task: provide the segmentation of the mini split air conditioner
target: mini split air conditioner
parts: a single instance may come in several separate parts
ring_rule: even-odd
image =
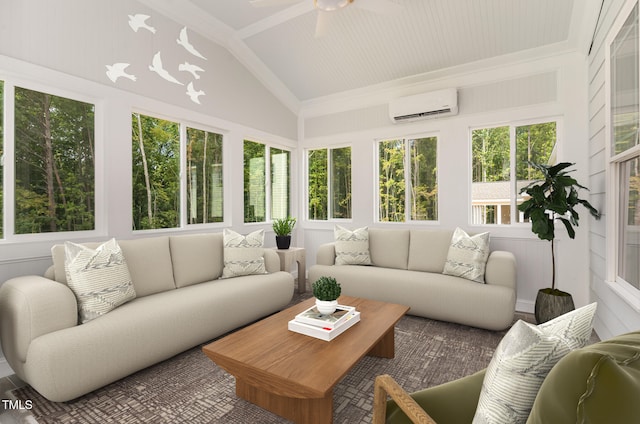
[[[394,123],[407,122],[423,119],[454,115],[458,114],[457,90],[453,88],[393,99],[389,104],[389,114],[391,119]]]

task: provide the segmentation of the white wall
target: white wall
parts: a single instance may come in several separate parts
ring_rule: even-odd
[[[311,110],[302,120],[304,137],[300,141],[300,164],[305,156],[305,149],[335,145],[351,145],[353,162],[353,219],[341,225],[356,227],[367,225],[382,226],[464,228],[470,231],[491,231],[492,249],[508,250],[516,255],[518,266],[518,310],[532,312],[538,289],[550,286],[551,277],[550,244],[537,239],[527,224],[508,226],[473,226],[469,225],[470,195],[470,156],[469,133],[472,127],[512,122],[560,118],[558,134],[559,145],[558,160],[576,162],[578,180],[586,184],[588,180],[586,66],[585,56],[575,53],[526,60],[503,66],[450,76],[412,87],[413,92],[400,93],[405,95],[451,87],[458,87],[460,110],[459,116],[402,124],[391,124],[386,112],[388,98],[380,97],[379,102],[359,105],[350,110],[340,110],[341,101]],[[375,223],[374,206],[376,164],[374,159],[375,141],[389,137],[413,136],[432,133],[438,136],[439,220],[433,223],[423,224]],[[589,303],[589,257],[587,243],[589,220],[584,217],[578,230],[576,240],[570,240],[563,228],[559,228],[557,244],[558,288],[571,292],[577,307]],[[333,240],[333,222],[323,223],[304,221],[304,241],[309,266],[315,263],[315,255],[319,244]],[[386,96],[395,96],[392,90]],[[304,200],[304,190],[299,197]]]
[[[605,1],[588,66],[589,87],[588,91],[589,109],[589,144],[590,184],[593,202],[602,205],[605,213],[602,219],[592,226],[589,238],[589,244],[591,261],[590,276],[591,298],[598,302],[598,309],[594,326],[601,338],[608,338],[640,328],[640,309],[627,300],[631,296],[626,296],[615,289],[617,285],[607,282],[607,242],[608,211],[604,209],[608,186],[606,172],[607,153],[606,134],[611,130],[606,126],[605,59],[606,52],[605,42],[616,19],[621,10],[625,6],[626,0]]]

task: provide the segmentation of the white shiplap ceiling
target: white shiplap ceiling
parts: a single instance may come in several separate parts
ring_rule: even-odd
[[[532,55],[545,55],[568,51],[587,52],[602,0],[385,0],[399,5],[391,13],[376,13],[364,7],[378,5],[381,0],[356,0],[344,9],[327,13],[328,23],[323,36],[315,37],[316,21],[319,12],[313,6],[313,0],[291,0],[286,4],[260,8],[252,6],[248,0],[140,0],[145,4],[167,15],[227,48],[277,96],[294,111],[317,100],[342,93],[393,84],[400,85],[405,78],[420,76],[427,79],[429,74],[491,59],[496,60],[519,52],[530,51]]]

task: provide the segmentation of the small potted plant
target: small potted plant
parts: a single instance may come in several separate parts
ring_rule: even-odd
[[[296,219],[292,217],[287,217],[280,219],[275,219],[273,222],[272,227],[276,235],[276,244],[278,249],[287,249],[290,247],[292,231],[296,223]]]
[[[322,276],[312,284],[312,290],[313,294],[316,299],[316,307],[321,314],[330,314],[335,312],[338,302],[337,300],[341,293],[341,287],[334,277],[330,277]]]
[[[575,231],[574,226],[578,226],[579,216],[578,211],[573,208],[581,204],[595,219],[599,219],[601,214],[586,200],[578,198],[578,189],[589,190],[578,183],[576,179],[567,174],[572,170],[567,170],[573,163],[565,162],[554,165],[528,163],[543,174],[543,178],[524,187],[520,192],[530,197],[517,207],[531,223],[533,232],[542,240],[550,240],[551,248],[551,264],[552,272],[551,287],[540,289],[537,296],[535,306],[535,315],[537,323],[542,323],[575,309],[571,294],[560,290],[556,288],[555,257],[554,245],[556,220],[563,223],[570,238],[575,239]]]

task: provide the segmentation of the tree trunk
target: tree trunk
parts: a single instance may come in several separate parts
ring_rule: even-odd
[[[48,201],[48,206],[49,228],[51,232],[57,231],[56,212],[56,203],[54,189],[53,153],[53,145],[51,129],[50,102],[50,97],[48,94],[44,94],[43,99],[43,124],[45,148],[44,149],[45,176],[46,180],[46,186]]]
[[[143,165],[143,169],[145,180],[145,185],[147,193],[147,211],[149,223],[149,228],[153,228],[152,225],[153,218],[152,205],[152,195],[151,191],[149,174],[148,169],[145,150],[143,142],[143,136],[141,119],[140,114],[136,114],[138,124],[139,146],[141,154]]]
[[[202,223],[207,223],[208,219],[208,213],[207,190],[207,153],[208,133],[206,130],[204,133],[203,160],[202,161],[202,203],[203,216]]]

